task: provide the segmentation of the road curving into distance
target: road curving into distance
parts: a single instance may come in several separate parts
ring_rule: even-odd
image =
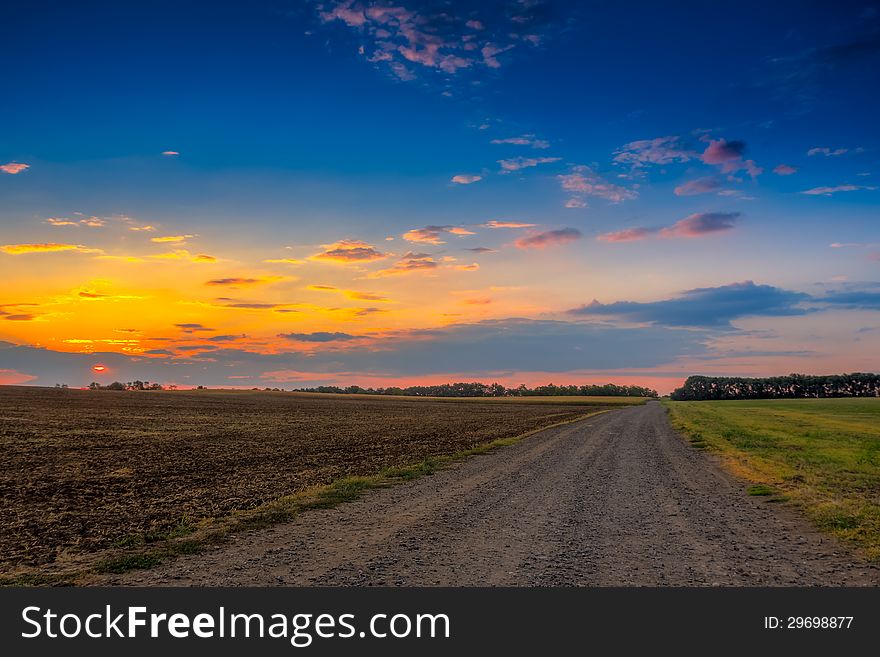
[[[670,427],[661,404],[652,403],[612,411],[576,423],[545,430],[514,445],[465,460],[448,469],[392,488],[372,491],[359,500],[330,509],[305,512],[292,522],[234,536],[229,543],[202,554],[183,557],[150,570],[109,577],[100,583],[128,585],[402,585],[603,586],[618,585],[733,586],[878,585],[880,569],[859,560],[833,538],[820,534],[790,508],[746,495],[746,485],[723,472],[710,456],[694,449]]]

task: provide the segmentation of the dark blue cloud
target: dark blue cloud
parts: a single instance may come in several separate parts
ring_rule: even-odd
[[[845,291],[829,292],[824,296],[815,298],[816,301],[824,304],[847,309],[864,310],[880,310],[880,292],[867,290],[843,290]]]
[[[786,290],[768,285],[757,285],[752,280],[713,288],[698,288],[686,291],[676,298],[650,302],[638,302],[622,301],[603,305],[597,301],[568,311],[571,315],[584,316],[608,316],[635,322],[646,322],[666,326],[714,328],[730,328],[732,320],[756,316],[793,316],[807,314],[810,310],[798,306],[811,298],[808,294]]]

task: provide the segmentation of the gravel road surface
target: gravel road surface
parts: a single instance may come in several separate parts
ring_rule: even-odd
[[[308,511],[289,523],[234,536],[229,543],[203,554],[183,557],[154,569],[107,578],[103,584],[140,585],[448,585],[558,586],[663,585],[694,586],[723,585],[878,585],[880,570],[859,560],[834,539],[818,533],[791,508],[746,495],[746,485],[723,472],[710,455],[697,451],[670,428],[662,405],[653,401],[643,406],[629,407],[542,432],[494,453],[470,458],[436,474],[394,487],[370,492],[361,499],[327,510]]]

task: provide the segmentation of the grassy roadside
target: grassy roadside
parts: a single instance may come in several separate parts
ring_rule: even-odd
[[[829,399],[678,402],[665,401],[673,426],[685,434],[693,446],[717,453],[729,470],[750,484],[747,490],[750,495],[761,496],[772,502],[789,502],[802,510],[819,528],[853,544],[872,560],[880,560],[880,399]]]
[[[313,487],[291,495],[281,497],[251,509],[238,511],[223,517],[206,519],[192,525],[184,518],[178,525],[165,534],[128,537],[119,541],[114,549],[91,555],[76,566],[57,572],[24,572],[14,575],[0,577],[0,586],[42,586],[87,584],[97,576],[122,573],[132,570],[151,568],[179,555],[194,554],[221,543],[237,532],[260,529],[295,518],[300,513],[313,509],[330,508],[342,503],[356,499],[369,490],[391,486],[431,474],[456,462],[472,456],[489,453],[501,447],[511,445],[542,431],[580,421],[613,409],[607,409],[587,413],[515,436],[498,439],[447,455],[431,458],[405,466],[386,469],[374,475],[341,478],[326,485]]]

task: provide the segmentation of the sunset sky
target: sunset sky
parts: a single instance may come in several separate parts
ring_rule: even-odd
[[[3,93],[0,116],[0,383],[81,385],[138,378],[183,386],[299,387],[326,384],[393,385],[471,380],[508,383],[644,383],[666,393],[690,374],[755,375],[880,371],[880,5],[864,2],[649,3],[645,2],[442,1],[58,2],[4,3],[0,13]]]

